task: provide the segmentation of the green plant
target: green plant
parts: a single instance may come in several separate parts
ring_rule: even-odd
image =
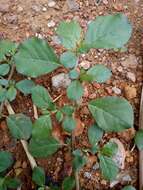
[[[82,83],[85,82],[94,82],[103,83],[111,77],[111,70],[102,65],[98,64],[87,70],[82,69],[77,71],[79,55],[83,53],[87,53],[92,48],[99,48],[121,50],[128,41],[131,35],[132,29],[128,19],[122,14],[113,14],[115,15],[100,16],[95,20],[90,22],[86,33],[83,32],[80,26],[76,21],[66,22],[62,22],[57,29],[57,34],[58,34],[62,44],[67,50],[59,57],[55,54],[53,50],[45,40],[35,38],[31,38],[18,45],[7,41],[0,41],[0,59],[1,63],[0,68],[0,94],[1,110],[0,108],[1,117],[3,117],[2,110],[4,103],[11,115],[7,117],[7,125],[13,137],[20,140],[25,150],[33,170],[33,181],[35,181],[37,185],[41,186],[40,189],[44,188],[45,176],[43,169],[37,166],[33,157],[47,157],[55,153],[60,148],[64,146],[68,147],[70,149],[73,156],[73,168],[76,180],[76,189],[79,189],[78,173],[82,167],[86,164],[87,157],[84,150],[75,149],[74,144],[75,137],[73,132],[76,127],[76,123],[75,112],[80,108],[80,100],[83,94],[84,90]],[[110,141],[102,147],[97,144],[105,132],[118,132],[133,127],[133,119],[134,119],[132,107],[126,99],[117,97],[103,97],[89,102],[88,107],[96,123],[88,129],[88,136],[91,146],[91,150],[88,151],[94,154],[98,154],[102,175],[108,180],[113,180],[116,176],[118,172],[118,167],[112,158],[116,153],[118,148],[116,144]],[[67,96],[71,101],[70,105],[65,105],[62,107],[57,106],[51,97],[47,89],[40,85],[36,85],[33,79],[42,75],[49,73],[60,67],[65,67],[72,81],[67,90]],[[41,110],[41,115],[37,118],[33,124],[30,118],[21,113],[14,114],[8,101],[15,100],[17,89],[25,95],[31,94],[33,104]],[[61,144],[52,134],[52,122],[51,115],[54,115],[57,120],[64,130],[68,133],[71,138],[67,143]],[[72,184],[70,189],[74,188],[75,182],[73,177],[67,177],[64,181],[62,186],[63,190],[69,189],[68,184]],[[15,68],[18,73],[31,78],[16,82],[12,78]],[[3,78],[9,74],[10,73],[7,79]],[[27,147],[27,140],[29,140],[29,143]]]

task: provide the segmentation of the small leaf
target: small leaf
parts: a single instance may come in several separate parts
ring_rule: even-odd
[[[6,98],[6,93],[7,93],[6,89],[0,86],[0,102],[3,102]]]
[[[135,143],[139,150],[143,150],[143,129],[141,129],[138,131],[137,132],[135,136]]]
[[[13,161],[12,154],[6,151],[0,151],[0,173],[4,171],[10,167],[13,163]]]
[[[116,164],[115,163],[110,157],[104,156],[100,154],[99,153],[100,166],[103,177],[107,180],[114,181],[112,180],[116,179],[116,177],[118,173],[119,170]]]
[[[32,89],[32,100],[37,107],[43,109],[49,109],[51,108],[53,103],[52,104],[52,100],[49,93],[48,93],[47,89],[42,86],[37,85],[37,86]]]
[[[69,52],[65,52],[61,55],[60,60],[60,61],[64,66],[64,67],[72,69],[73,68],[77,65],[78,60],[76,56],[73,52],[67,51]]]
[[[32,179],[36,184],[40,186],[44,186],[45,184],[45,172],[43,168],[39,167],[35,167],[33,170]]]
[[[30,94],[32,90],[32,88],[36,87],[35,86],[35,83],[31,80],[30,80],[24,79],[26,80],[22,80],[16,83],[16,88],[20,91],[25,95]]]
[[[39,158],[45,158],[55,153],[61,146],[57,140],[52,137],[48,137],[47,139],[37,140],[38,139],[33,139],[33,137],[30,141],[29,148],[29,150],[34,157]]]
[[[3,76],[7,75],[10,69],[10,68],[9,64],[0,64],[0,75]]]
[[[78,171],[86,164],[87,160],[86,158],[81,151],[81,150],[78,149],[74,151],[73,152],[74,157],[73,162],[73,167],[75,171]]]
[[[91,145],[94,146],[99,142],[99,139],[100,141],[103,135],[103,130],[100,128],[95,124],[93,124],[90,128],[89,126],[88,133],[88,138]]]
[[[66,177],[63,182],[62,186],[62,190],[73,190],[75,186],[75,179],[72,177]]]
[[[93,145],[91,148],[91,152],[94,154],[96,154],[100,149],[98,145],[96,144],[97,145]]]
[[[101,153],[106,156],[111,157],[112,157],[117,153],[118,149],[118,145],[116,143],[112,142],[109,141],[107,144],[106,143],[102,149],[101,148]]]
[[[70,133],[75,129],[76,125],[76,121],[71,117],[68,117],[68,116],[64,118],[63,123],[64,124],[62,124],[65,131]]]
[[[103,65],[99,64],[97,65],[96,65],[89,69],[87,72],[88,75],[91,76],[91,81],[95,81],[99,83],[102,83],[108,80],[111,76],[111,71],[106,67]]]
[[[59,123],[62,122],[63,118],[63,113],[60,111],[59,110],[56,114],[56,118]]]
[[[73,80],[69,86],[68,85],[67,91],[67,95],[69,99],[74,100],[80,100],[80,99],[82,96],[84,91],[82,86],[80,82],[76,80],[74,82]]]
[[[57,34],[59,35],[61,42],[65,48],[70,49],[75,49],[80,42],[81,38],[82,31],[80,25],[75,21],[67,22],[63,21],[65,22],[61,22],[57,29]]]
[[[0,190],[7,190],[7,187],[5,183],[5,178],[1,178],[0,176]]]
[[[123,189],[122,187],[122,190],[136,190],[133,186],[129,185],[127,187],[126,185]]]
[[[7,91],[6,95],[8,100],[11,101],[13,101],[16,97],[17,91],[15,87],[13,86],[11,86]]]
[[[99,98],[95,100],[90,101],[88,107],[89,105],[89,109],[91,112],[99,127],[106,131],[112,131],[116,132],[124,130],[132,127],[134,118],[132,106],[130,105],[128,101],[123,98],[116,97],[112,97],[108,96],[110,97]]]
[[[49,73],[58,68],[60,65],[59,61],[56,55],[53,50],[45,40],[36,38],[34,37],[35,38],[31,38],[25,41],[19,46],[19,50],[14,57],[15,62],[17,71],[22,74],[27,76],[34,77],[34,78],[39,76],[45,74]]]
[[[11,189],[15,189],[19,187],[21,183],[21,182],[18,178],[14,178],[6,177],[5,179],[5,183],[7,187]]]
[[[75,110],[75,108],[73,106],[65,105],[61,108],[61,110],[65,115],[72,116],[72,115]]]
[[[0,85],[5,86],[9,85],[8,84],[8,80],[4,79],[0,79]]]
[[[77,69],[74,69],[69,72],[69,77],[72,79],[77,79],[79,77],[79,73],[75,70]]]
[[[29,117],[25,116],[25,115],[20,113],[20,114],[9,115],[9,117],[7,119],[7,124],[10,131],[13,137],[17,139],[23,139],[28,140],[30,138],[32,131],[32,123]]]
[[[40,116],[35,122],[33,125],[32,136],[32,138],[39,139],[39,140],[42,139],[40,140],[47,138],[51,135],[52,131],[52,123],[50,115],[43,115],[45,116]]]

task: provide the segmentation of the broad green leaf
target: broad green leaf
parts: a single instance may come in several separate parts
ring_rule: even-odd
[[[136,190],[133,186],[129,185],[127,186],[126,186],[121,190]]]
[[[103,130],[100,128],[95,124],[92,125],[92,126],[88,128],[88,135],[89,143],[93,146],[95,146],[99,141],[99,139],[100,141],[103,135]]]
[[[97,65],[96,65],[89,69],[87,72],[88,75],[91,76],[91,81],[95,81],[99,83],[102,83],[108,80],[111,76],[111,71],[106,67],[103,65],[99,64]]]
[[[77,65],[78,59],[74,53],[69,51],[68,52],[64,52],[61,56],[60,58],[60,62],[64,65],[64,67],[72,69],[73,68]]]
[[[0,176],[0,190],[7,190],[7,187],[5,183],[5,178],[1,178]]]
[[[96,144],[91,147],[91,152],[94,154],[96,154],[100,149],[98,145]]]
[[[58,122],[62,122],[63,118],[63,113],[60,111],[59,110],[56,114],[56,118]]]
[[[4,171],[10,167],[13,163],[13,161],[12,154],[6,151],[0,151],[0,173]]]
[[[86,46],[92,48],[103,48],[107,49],[122,48],[128,41],[131,36],[132,30],[132,28],[126,16],[120,13],[117,14],[104,16],[99,16],[95,19],[97,20],[92,21],[89,23],[87,32],[85,38],[84,46]]]
[[[106,131],[113,131],[115,132],[120,131],[133,127],[133,122],[134,118],[132,106],[130,105],[128,101],[123,98],[115,97],[110,97],[111,96],[107,97],[99,98],[95,100],[89,102],[89,109],[91,112],[99,127]]]
[[[49,73],[56,69],[60,66],[59,61],[56,55],[53,50],[46,41],[41,39],[35,38],[30,38],[22,43],[19,47],[19,50],[14,57],[15,62],[17,71],[22,74],[28,76],[33,77],[37,77],[41,75]]]
[[[111,181],[115,179],[116,179],[116,177],[118,173],[119,170],[116,164],[115,163],[110,157],[104,156],[100,154],[99,157],[100,162],[100,166],[101,172],[103,176],[106,180],[110,180]]]
[[[76,122],[72,117],[68,116],[64,118],[63,123],[62,125],[64,130],[67,132],[71,133],[75,128],[76,126]]]
[[[33,87],[34,88],[35,87],[35,83],[31,80],[24,79],[26,80],[22,80],[16,83],[16,88],[24,94],[26,95],[31,93]]]
[[[7,91],[6,96],[9,101],[13,101],[16,97],[17,91],[15,87],[13,86],[11,86]]]
[[[3,76],[7,75],[10,69],[10,68],[9,64],[0,64],[0,75]]]
[[[63,182],[62,185],[62,190],[73,190],[75,186],[75,181],[74,177],[66,177]]]
[[[42,116],[41,116],[37,119],[33,125],[32,136],[32,138],[38,139],[40,140],[48,138],[51,134],[52,130],[52,123],[50,115],[44,115]]]
[[[4,79],[0,79],[0,85],[5,86],[9,85],[8,84],[8,80]]]
[[[45,172],[43,168],[39,167],[35,167],[33,170],[32,176],[32,180],[38,185],[40,186],[44,186],[45,184]]]
[[[109,141],[107,144],[105,144],[101,150],[101,153],[106,156],[111,157],[112,157],[117,153],[118,149],[118,145],[116,143],[112,142]]]
[[[82,30],[80,26],[76,21],[67,22],[63,21],[65,22],[61,22],[57,29],[57,33],[60,38],[61,42],[65,48],[70,49],[75,49],[80,42],[82,33]]]
[[[32,89],[32,100],[35,105],[39,108],[44,109],[50,109],[53,103],[52,104],[52,100],[49,93],[48,93],[47,89],[42,86],[37,85],[37,86]]]
[[[45,158],[52,155],[53,154],[61,147],[60,143],[55,139],[52,137],[48,137],[47,139],[37,140],[38,139],[33,139],[33,137],[30,141],[29,148],[29,150],[34,157],[39,158]]]
[[[17,45],[14,43],[7,40],[1,40],[0,43],[0,60],[1,62],[4,58],[5,60],[5,55],[6,55],[10,53],[12,53],[13,54],[16,49]]]
[[[74,151],[73,152],[74,157],[73,162],[73,167],[75,171],[78,171],[86,164],[87,160],[86,158],[81,151],[82,150],[77,149]]]
[[[72,79],[77,79],[79,77],[79,73],[75,70],[77,69],[74,69],[69,72],[69,77]]]
[[[7,124],[10,131],[13,137],[17,139],[23,139],[28,140],[30,138],[32,131],[32,123],[29,117],[21,113],[19,114],[9,115],[7,119]]]
[[[6,98],[6,93],[7,93],[6,89],[4,89],[1,85],[0,88],[0,102],[3,102]]]
[[[137,132],[135,136],[135,143],[139,150],[143,150],[143,129],[141,129],[138,131]]]
[[[72,106],[68,105],[64,105],[61,109],[61,110],[65,115],[72,116],[72,115],[75,110],[76,109]]]
[[[5,179],[5,183],[8,188],[12,189],[16,189],[20,186],[21,182],[18,178],[16,178],[6,177]]]
[[[39,187],[38,190],[45,190],[45,188],[43,187]],[[50,190],[51,190],[51,189],[50,188]]]
[[[76,80],[74,80],[74,82],[73,80],[69,86],[68,85],[67,91],[67,95],[69,99],[74,100],[80,100],[80,99],[82,96],[84,91],[82,86],[80,82]]]

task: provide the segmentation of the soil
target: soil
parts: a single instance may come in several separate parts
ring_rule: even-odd
[[[109,13],[122,12],[128,16],[133,28],[133,33],[128,45],[128,50],[125,52],[117,52],[102,50],[92,50],[86,55],[81,56],[80,61],[86,60],[92,65],[99,63],[106,65],[112,70],[112,78],[104,84],[100,85],[96,83],[88,84],[84,84],[85,91],[81,107],[76,115],[79,120],[84,124],[84,129],[79,136],[76,137],[75,146],[77,148],[81,147],[86,149],[90,147],[87,136],[87,129],[93,122],[87,106],[88,101],[95,98],[110,95],[121,96],[127,98],[133,106],[135,114],[135,119],[134,126],[136,131],[138,127],[139,107],[143,73],[142,59],[143,51],[143,0],[101,0],[99,4],[97,4],[92,0],[76,0],[79,5],[79,10],[73,11],[69,9],[64,0],[56,0],[56,5],[52,8],[48,8],[48,0],[0,0],[0,7],[5,5],[7,6],[7,10],[0,12],[0,38],[9,39],[13,41],[20,42],[32,36],[37,36],[47,39],[59,55],[64,49],[51,40],[56,36],[55,27],[49,27],[48,23],[53,20],[56,26],[63,20],[69,20],[73,19],[77,20],[86,31],[87,22],[99,15],[104,15]],[[16,163],[11,169],[13,173],[20,177],[22,181],[22,190],[31,190],[35,188],[31,178],[31,169],[23,149],[20,143],[12,139],[7,128],[4,120],[1,120],[0,131],[0,150],[7,150],[13,153]],[[133,149],[133,138],[135,131],[128,130],[121,133],[115,133],[105,134],[102,143],[107,142],[110,138],[115,137],[119,139],[124,145],[126,153],[125,167],[123,171],[128,173],[132,179],[131,182],[122,182],[111,189],[122,189],[123,185],[132,184],[138,189],[138,153],[136,149]],[[67,175],[71,174],[71,167],[70,162],[71,158],[67,149],[63,148],[51,157],[47,159],[37,159],[37,163],[45,169],[48,181],[50,176],[54,182],[60,182]],[[87,190],[103,190],[110,189],[109,183],[102,178],[99,170],[94,170],[93,166],[97,161],[96,156],[92,157],[89,153],[88,156],[91,162],[80,171],[80,184],[82,189]],[[69,101],[68,100],[65,94],[65,89],[60,89],[56,90],[52,88],[51,81],[51,77],[58,73],[65,72],[63,69],[59,69],[52,74],[42,76],[35,80],[37,84],[41,84],[47,88],[54,99],[61,94],[63,95],[57,100],[58,105],[61,106]],[[25,97],[19,92],[16,100],[12,102],[12,106],[15,112],[17,113],[21,112],[26,114],[34,120],[33,113],[33,107],[30,95]],[[138,63],[133,67],[127,64],[129,57]],[[18,82],[21,78],[16,72],[14,77]],[[55,129],[60,127],[54,120],[53,123]],[[129,72],[134,74],[134,78],[127,77]],[[85,173],[89,172],[92,176],[88,177]],[[118,93],[114,88],[114,87],[119,88]],[[127,93],[127,88],[130,89]]]

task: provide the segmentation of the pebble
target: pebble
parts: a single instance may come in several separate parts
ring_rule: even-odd
[[[42,11],[41,10],[40,6],[35,5],[31,5],[33,6],[31,7],[33,11],[38,12]]]
[[[58,36],[54,35],[53,37],[52,35],[52,41],[56,44],[61,44],[61,41]]]
[[[121,66],[120,66],[116,69],[118,70],[116,71],[123,72],[123,67]]]
[[[48,3],[48,7],[52,8],[53,7],[56,5],[56,2],[52,0],[50,0]]]
[[[127,86],[124,88],[125,97],[130,100],[131,99],[135,98],[137,95],[137,91],[135,87]]]
[[[81,67],[86,70],[88,70],[90,67],[90,62],[85,60],[86,61],[81,61],[83,62],[79,63],[80,67]]]
[[[94,94],[90,94],[89,97],[91,99],[95,99],[97,97],[96,93],[92,93]]]
[[[99,169],[99,163],[97,163],[93,165],[92,169],[95,171]]]
[[[121,93],[121,89],[116,87],[116,86],[112,88],[112,90],[115,94],[120,95]]]
[[[68,75],[69,74],[61,73],[52,77],[52,86],[56,88],[62,88],[60,87],[67,88],[71,82],[71,80]]]
[[[134,54],[130,54],[128,58],[127,58],[123,61],[121,63],[122,66],[126,68],[130,68],[135,69],[137,67],[138,63],[136,56]]]
[[[43,12],[46,12],[47,10],[46,6],[45,8],[44,6],[42,9]]]
[[[103,4],[107,5],[108,4],[108,0],[103,0]]]
[[[48,22],[47,26],[50,28],[54,27],[56,25],[54,21],[52,20]]]
[[[4,13],[2,14],[9,12],[10,5],[8,4],[6,4],[0,3],[0,13]]]
[[[131,72],[127,72],[127,79],[131,80],[132,82],[136,82],[136,78],[135,74]]]
[[[10,15],[12,16],[7,16],[6,19],[8,23],[13,24],[17,24],[18,23],[18,19],[17,15]]]
[[[92,174],[88,172],[84,172],[84,177],[90,179],[92,178]]]

